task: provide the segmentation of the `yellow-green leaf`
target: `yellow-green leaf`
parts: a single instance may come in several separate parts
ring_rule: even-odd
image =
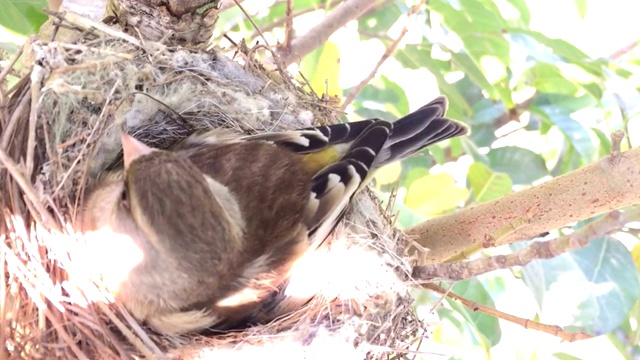
[[[407,190],[407,195],[405,199],[405,204],[411,209],[424,216],[431,216],[444,213],[454,208],[461,202],[465,201],[468,197],[468,191],[457,187],[453,178],[450,174],[428,175],[417,179],[410,184]]]
[[[394,162],[385,166],[376,171],[374,178],[377,186],[390,184],[398,180],[401,173],[402,167],[401,162]]]
[[[309,82],[309,84],[319,97],[325,94],[331,97],[342,97],[342,90],[338,83],[340,67],[340,52],[338,46],[331,42],[325,42],[324,45],[316,49],[312,52],[305,56],[300,65],[300,71]]]
[[[631,252],[632,257],[636,268],[640,269],[640,244],[636,244],[633,248]]]
[[[475,162],[470,166],[467,177],[472,189],[476,203],[480,203],[492,200],[503,196],[510,193],[512,190],[512,180],[507,174],[501,173],[495,173],[481,162]]]

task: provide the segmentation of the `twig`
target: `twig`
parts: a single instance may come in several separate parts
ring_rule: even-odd
[[[268,32],[272,30],[277,27],[284,25],[288,18],[283,17],[265,26],[260,29],[264,32]],[[292,19],[308,13],[319,10],[313,7],[309,7],[307,8],[301,9],[292,13]],[[334,8],[339,5],[343,1],[337,0],[331,2],[327,8],[328,11]],[[259,35],[257,31],[255,31],[247,38],[252,39]]]
[[[300,59],[305,55],[322,44],[337,30],[350,21],[358,18],[372,7],[376,5],[376,2],[371,0],[347,0],[326,16],[324,20],[310,30],[305,34],[292,40],[291,45],[287,52],[280,50],[278,53],[283,64],[287,66]]]
[[[146,357],[150,359],[164,358],[162,353],[156,350],[156,348],[149,349],[140,338],[139,338],[112,312],[107,305],[101,302],[94,303],[99,307],[102,312],[107,315],[107,316],[130,342],[132,344]]]
[[[64,20],[72,24],[80,26],[83,28],[94,28],[110,36],[124,40],[130,43],[139,47],[143,46],[142,42],[134,37],[119,31],[101,22],[90,19],[72,12],[68,12],[63,16]],[[147,45],[154,45],[160,48],[164,46],[162,44],[154,42],[147,42]]]
[[[430,249],[427,260],[430,263],[441,263],[474,244],[481,244],[485,241],[487,234],[495,234],[507,224],[520,223],[526,218],[526,224],[507,235],[496,239],[496,245],[500,245],[531,238],[551,229],[556,229],[570,223],[586,219],[624,207],[640,203],[640,192],[637,188],[637,180],[640,173],[640,147],[622,153],[619,165],[612,165],[608,156],[584,167],[530,188],[510,194],[498,199],[463,209],[455,213],[434,218],[406,230],[406,234],[412,237],[421,245]]]
[[[11,295],[7,291],[7,284],[6,280],[3,280],[0,284],[0,344],[5,344],[7,334],[9,334],[8,325],[6,321],[6,316],[9,311],[6,307],[8,303],[7,299],[7,295]],[[0,275],[4,279],[8,279],[7,278],[7,271],[6,264],[5,247],[0,247]],[[5,360],[8,358],[5,346],[0,349],[0,359]],[[0,236],[0,241],[5,242],[6,235]]]
[[[270,46],[266,38],[263,33],[257,25],[253,20],[252,18],[240,3],[240,1],[238,0],[234,0],[234,1],[252,25],[257,32],[258,32],[260,36],[263,40],[266,46]]]
[[[38,110],[38,104],[40,99],[40,95],[42,83],[45,77],[45,69],[39,65],[35,65],[31,74],[31,102],[29,120],[26,159],[26,174],[29,179],[33,173],[34,167],[34,157],[36,137],[36,130]]]
[[[19,169],[16,163],[8,156],[4,150],[0,149],[0,161],[7,169],[18,185],[25,194],[26,198],[30,200],[37,211],[45,222],[45,228],[53,229],[61,233],[61,229],[48,211],[44,208],[31,184],[27,180]]]
[[[222,0],[221,3],[219,10],[219,12],[222,12],[227,10],[233,7],[234,4],[239,4],[243,2],[243,0]]]
[[[512,323],[517,324],[527,329],[531,329],[547,333],[560,338],[565,341],[571,342],[579,340],[591,339],[593,336],[581,332],[577,333],[568,332],[557,326],[544,324],[527,319],[520,318],[474,302],[450,292],[443,288],[434,284],[426,284],[422,286],[461,303],[472,311],[484,313]]]
[[[341,111],[345,111],[347,107],[355,98],[360,91],[371,81],[385,61],[390,57],[404,37],[408,31],[408,24],[409,18],[418,12],[426,0],[421,0],[408,12],[406,21],[399,35],[387,48],[384,54],[383,54],[374,68],[367,77],[360,82],[347,96],[340,109]]]
[[[146,346],[151,349],[156,353],[161,353],[161,351],[142,328],[136,319],[132,316],[129,313],[121,304],[117,304],[121,314]]]
[[[22,96],[18,105],[13,112],[10,119],[3,132],[2,139],[0,144],[0,148],[4,150],[8,149],[9,143],[14,132],[16,126],[20,117],[23,113],[29,102],[31,98],[31,91],[24,91],[30,89],[26,85],[21,95],[13,95],[16,96]]]
[[[552,258],[570,250],[586,246],[590,240],[600,237],[620,229],[626,224],[640,219],[640,204],[623,212],[616,210],[609,213],[602,218],[594,221],[570,234],[552,240],[541,242],[535,242],[526,248],[507,255],[500,255],[464,262],[437,264],[432,264],[414,267],[412,277],[419,283],[426,281],[459,280],[468,279],[481,274],[500,269],[504,269],[516,266],[523,266],[534,260]]]
[[[617,130],[610,135],[611,143],[610,157],[609,157],[611,165],[619,165],[621,160],[622,155],[621,150],[621,143],[624,138],[625,134],[622,130]]]
[[[71,350],[78,359],[83,360],[89,360],[86,356],[80,349],[76,344],[76,343],[67,332],[56,316],[46,309],[45,308],[44,313],[46,317],[50,321],[52,325],[56,330],[57,335],[61,336],[65,343],[69,346]]]
[[[0,83],[2,83],[3,82],[5,78],[13,68],[13,67],[17,61],[21,56],[24,50],[24,45],[20,47],[16,53],[12,58],[5,68],[4,67],[0,73]]]
[[[634,49],[639,45],[640,45],[640,40],[636,40],[619,49],[613,52],[610,56],[613,59],[618,59],[624,55],[628,53]]]
[[[293,0],[286,0],[285,28],[285,32],[284,51],[289,53],[293,34]]]

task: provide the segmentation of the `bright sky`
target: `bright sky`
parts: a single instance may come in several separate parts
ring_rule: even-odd
[[[592,57],[607,56],[630,43],[640,39],[640,26],[638,26],[638,16],[640,12],[640,0],[589,0],[585,18],[581,20],[578,15],[575,5],[575,0],[536,0],[527,2],[532,13],[531,29],[540,31],[551,37],[561,38],[575,45]]]

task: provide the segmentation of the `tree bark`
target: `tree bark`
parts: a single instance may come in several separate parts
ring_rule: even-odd
[[[115,13],[119,21],[127,28],[134,29],[133,33],[146,40],[157,41],[170,46],[198,46],[209,40],[218,17],[219,0],[111,0],[108,8]]]
[[[411,228],[405,232],[417,242],[430,250],[427,256],[427,263],[441,263],[464,251],[473,245],[484,247],[507,244],[537,236],[541,233],[623,207],[640,203],[640,149],[632,149],[616,156],[608,156],[594,163],[556,178],[537,186],[485,203],[463,209],[456,213],[434,218]]]

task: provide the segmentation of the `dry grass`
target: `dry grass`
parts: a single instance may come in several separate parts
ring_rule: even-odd
[[[263,50],[240,49],[232,60],[221,50],[207,52],[168,48],[156,43],[143,43],[102,24],[91,30],[86,19],[67,16],[56,31],[56,41],[34,39],[28,43],[19,60],[31,70],[10,90],[4,86],[9,69],[0,72],[0,160],[1,202],[4,220],[0,226],[0,264],[5,279],[0,290],[2,358],[171,358],[192,359],[222,356],[226,359],[253,358],[278,354],[278,358],[374,358],[401,357],[415,348],[421,332],[412,310],[412,301],[405,284],[409,267],[402,256],[406,245],[390,226],[370,194],[361,195],[345,221],[325,247],[299,261],[287,291],[289,296],[314,297],[304,308],[260,326],[228,334],[169,337],[154,334],[116,305],[91,270],[96,258],[91,256],[92,245],[73,231],[73,222],[83,201],[83,190],[103,171],[117,163],[120,150],[117,135],[121,127],[152,146],[165,148],[200,128],[227,127],[246,132],[298,127],[334,120],[334,111],[320,100],[301,90],[287,74],[254,58]]]

